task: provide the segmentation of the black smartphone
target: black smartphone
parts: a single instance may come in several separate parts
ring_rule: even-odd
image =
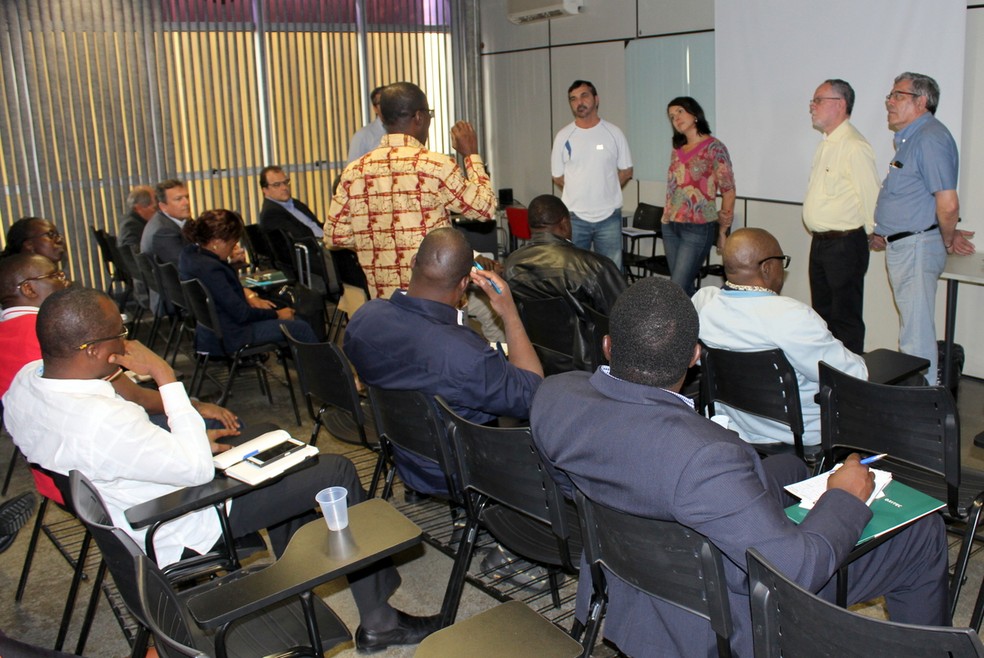
[[[292,438],[271,447],[246,458],[247,461],[261,467],[284,457],[307,445]]]

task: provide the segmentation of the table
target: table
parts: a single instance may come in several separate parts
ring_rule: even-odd
[[[195,621],[203,628],[216,628],[293,596],[300,596],[307,616],[312,644],[317,655],[322,654],[310,591],[319,585],[362,568],[420,542],[422,530],[386,501],[377,498],[365,501],[349,508],[349,527],[341,531],[329,531],[322,517],[307,524],[295,532],[281,558],[272,565],[262,570],[231,581],[188,599],[188,608]]]
[[[980,253],[969,256],[948,255],[943,273],[940,278],[947,281],[946,296],[945,325],[943,358],[940,367],[942,375],[941,380],[945,386],[949,386],[952,375],[952,354],[955,335],[958,284],[962,282],[977,285],[984,285],[984,257]],[[976,446],[984,447],[984,431],[975,436],[974,442]]]
[[[911,377],[929,367],[929,360],[924,358],[884,348],[878,348],[862,355],[868,370],[868,381],[883,384],[895,384]]]

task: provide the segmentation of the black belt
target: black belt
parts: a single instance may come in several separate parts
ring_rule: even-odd
[[[938,224],[936,223],[927,228],[919,231],[908,231],[896,233],[885,237],[886,242],[890,243],[895,241],[915,235],[921,234],[938,228]]]
[[[839,231],[835,230],[829,231],[813,232],[812,235],[814,239],[823,240],[835,239],[847,237],[855,234],[859,232],[864,232],[864,227],[857,227],[859,228],[848,230],[843,230]]]

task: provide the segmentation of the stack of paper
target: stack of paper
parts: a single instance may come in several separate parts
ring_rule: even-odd
[[[827,491],[827,481],[831,474],[840,468],[841,464],[837,464],[832,470],[800,482],[785,486],[785,490],[792,495],[801,499],[799,506],[805,509],[812,509],[821,496]],[[866,502],[869,507],[874,500],[883,496],[883,490],[892,480],[892,474],[887,471],[875,469],[869,469],[875,475],[875,483],[873,492]]]
[[[291,438],[285,430],[276,430],[264,434],[227,451],[214,456],[213,461],[216,468],[224,471],[227,476],[254,485],[281,474],[301,462],[319,453],[318,447],[309,445],[280,459],[260,466],[244,460],[247,456],[267,449]]]

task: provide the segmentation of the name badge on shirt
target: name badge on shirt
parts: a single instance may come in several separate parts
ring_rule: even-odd
[[[604,150],[604,146],[603,144],[600,144],[596,145],[596,150],[600,150],[598,151]]]

